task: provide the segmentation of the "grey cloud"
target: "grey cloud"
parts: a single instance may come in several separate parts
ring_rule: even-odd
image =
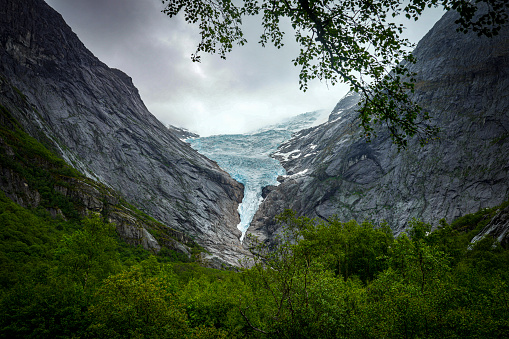
[[[288,34],[285,47],[279,50],[272,47],[263,48],[257,43],[260,29],[256,18],[246,21],[244,29],[249,41],[246,46],[235,48],[225,61],[214,55],[202,55],[202,64],[192,64],[190,57],[199,41],[196,28],[185,23],[182,18],[170,19],[160,12],[164,5],[158,0],[47,0],[48,4],[58,11],[91,51],[100,59],[111,67],[119,68],[131,76],[148,108],[164,123],[182,126],[203,135],[233,132],[243,132],[273,122],[279,118],[321,108],[330,109],[347,91],[347,86],[339,86],[329,89],[322,83],[314,82],[307,93],[299,92],[298,77],[299,70],[290,61],[299,53],[293,36]],[[435,14],[430,20],[434,22],[440,16]],[[430,22],[425,22],[426,32],[431,26]],[[421,29],[415,31],[424,34]]]

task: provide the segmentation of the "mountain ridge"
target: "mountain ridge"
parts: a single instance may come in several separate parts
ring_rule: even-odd
[[[427,222],[436,222],[443,217],[449,222],[458,217],[485,207],[496,206],[508,199],[509,191],[509,160],[507,156],[509,123],[509,102],[506,97],[509,87],[509,30],[507,26],[494,38],[479,38],[473,33],[464,34],[455,32],[456,13],[449,12],[444,15],[420,42],[414,52],[418,63],[409,66],[410,70],[418,73],[415,92],[411,97],[433,116],[432,123],[442,127],[439,140],[419,148],[417,139],[411,140],[407,150],[399,152],[386,131],[377,126],[377,137],[368,144],[363,136],[356,108],[360,96],[352,94],[340,101],[325,124],[299,133],[281,147],[273,156],[280,160],[289,174],[307,171],[305,175],[287,179],[268,194],[254,218],[249,231],[262,240],[270,241],[281,230],[272,219],[287,208],[296,210],[299,215],[328,219],[336,215],[341,220],[386,220],[397,235],[404,230],[409,220],[415,217]]]
[[[0,103],[10,109],[29,134],[52,144],[52,148],[76,168],[122,193],[130,202],[170,227],[188,233],[210,252],[210,256],[234,265],[244,254],[239,242],[240,232],[236,227],[239,221],[237,207],[242,200],[243,188],[213,162],[199,154],[170,131],[148,111],[130,77],[121,71],[110,68],[96,58],[81,42],[58,13],[41,0],[14,1],[2,0],[0,26],[3,32],[0,38],[0,74],[23,93],[34,110],[30,111],[16,110],[16,102],[2,93]]]

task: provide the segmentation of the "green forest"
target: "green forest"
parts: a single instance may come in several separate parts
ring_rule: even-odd
[[[0,334],[5,338],[266,338],[437,338],[500,338],[509,336],[509,303],[508,274],[509,252],[487,237],[471,246],[470,239],[497,209],[488,209],[459,219],[450,225],[441,221],[439,228],[430,233],[430,225],[414,221],[409,232],[394,239],[387,224],[377,228],[369,223],[318,222],[304,218],[296,218],[290,211],[280,217],[288,231],[271,250],[262,246],[253,249],[258,262],[251,269],[215,270],[201,267],[196,263],[171,262],[168,256],[154,256],[142,249],[123,244],[112,227],[99,217],[68,221],[55,219],[41,210],[29,210],[20,207],[1,194],[0,198],[1,248]]]
[[[41,144],[23,132],[6,110],[2,109],[0,135],[0,166],[16,173],[41,194],[38,207],[21,207],[0,191],[0,338],[346,338],[509,338],[509,251],[489,236],[473,244],[471,240],[505,204],[462,217],[449,224],[439,219],[433,226],[413,219],[407,232],[394,237],[389,225],[381,221],[366,222],[307,219],[288,211],[278,217],[285,230],[276,243],[267,246],[249,238],[255,263],[241,263],[240,267],[218,270],[202,267],[194,255],[190,258],[164,247],[156,256],[138,246],[127,245],[117,234],[114,225],[107,222],[107,211],[83,216],[82,207],[57,191],[55,186],[69,183],[62,178],[83,177]],[[62,211],[56,217],[52,210]],[[195,254],[202,249],[194,247]]]

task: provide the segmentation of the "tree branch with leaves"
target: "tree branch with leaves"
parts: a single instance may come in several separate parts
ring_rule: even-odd
[[[285,32],[281,27],[281,22],[289,19],[296,42],[301,46],[299,54],[293,60],[294,65],[300,67],[299,81],[301,90],[306,91],[311,80],[318,79],[334,85],[339,82],[348,84],[351,90],[360,93],[363,99],[360,104],[360,123],[368,140],[375,135],[375,125],[380,124],[387,128],[394,143],[400,148],[405,148],[410,138],[417,136],[422,145],[437,134],[438,128],[431,123],[429,114],[411,99],[411,95],[414,91],[415,74],[406,67],[416,61],[411,52],[414,45],[402,36],[404,26],[394,22],[400,16],[417,21],[426,8],[437,7],[456,11],[461,15],[457,21],[459,32],[475,31],[478,35],[493,36],[508,22],[509,3],[504,0],[283,0],[161,0],[165,6],[163,12],[172,18],[182,12],[187,23],[199,25],[201,40],[191,57],[193,61],[200,62],[202,53],[218,54],[223,60],[235,45],[245,45],[247,41],[242,30],[243,17],[260,16],[263,30],[259,42],[263,47],[270,43],[277,48],[282,48]]]

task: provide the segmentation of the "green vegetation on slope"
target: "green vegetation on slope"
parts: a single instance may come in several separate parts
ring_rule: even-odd
[[[178,281],[175,271],[180,273],[182,281],[189,281],[198,276],[209,276],[212,281],[232,273],[206,269],[193,264],[180,263],[174,266],[164,263],[166,257],[155,257],[143,249],[125,245],[115,233],[113,225],[104,222],[99,215],[79,221],[66,221],[61,218],[54,218],[42,209],[32,210],[20,207],[0,192],[0,338],[46,338],[83,336],[88,337],[129,337],[137,335],[148,337],[177,337],[190,331],[185,310],[176,296]],[[216,331],[200,327],[197,331]]]
[[[204,250],[190,238],[181,232],[172,229],[137,209],[125,201],[114,191],[102,184],[89,179],[67,164],[42,144],[23,131],[22,127],[15,119],[9,110],[0,104],[0,186],[8,189],[7,195],[19,202],[24,206],[50,211],[54,215],[58,215],[69,221],[78,221],[90,213],[90,203],[85,203],[92,201],[92,211],[101,213],[103,219],[126,219],[133,223],[135,227],[144,227],[153,235],[162,247],[158,254],[167,261],[189,261],[198,256]],[[186,254],[176,251],[173,245],[177,242],[181,242],[189,248],[192,258],[188,258]],[[140,243],[139,239],[124,239],[132,245],[136,245]],[[21,95],[20,100],[26,100]]]

